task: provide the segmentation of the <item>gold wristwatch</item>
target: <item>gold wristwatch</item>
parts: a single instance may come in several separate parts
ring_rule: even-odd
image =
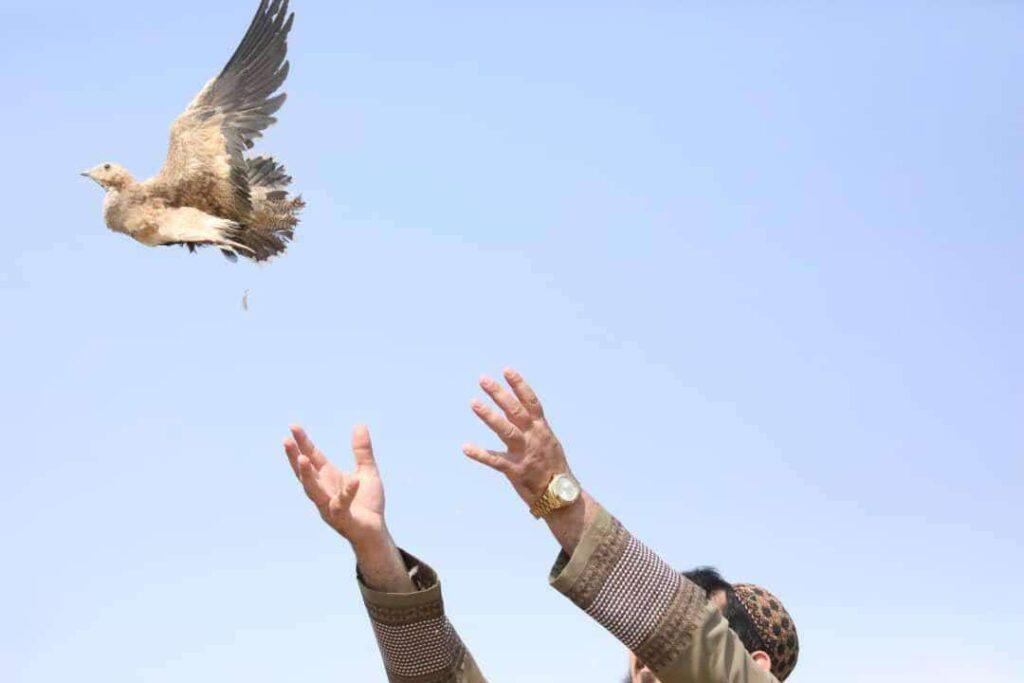
[[[538,519],[546,517],[553,511],[571,506],[579,499],[581,492],[581,486],[570,473],[561,473],[553,476],[545,492],[533,502],[530,508],[531,514]]]

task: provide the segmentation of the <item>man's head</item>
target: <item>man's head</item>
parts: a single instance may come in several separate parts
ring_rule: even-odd
[[[702,567],[684,573],[685,577],[705,590],[709,601],[720,611],[755,662],[781,681],[785,680],[795,667],[799,650],[799,645],[794,622],[778,599],[763,588],[749,584],[731,584],[725,581],[715,569]],[[630,673],[626,683],[657,683],[657,677],[631,654]]]

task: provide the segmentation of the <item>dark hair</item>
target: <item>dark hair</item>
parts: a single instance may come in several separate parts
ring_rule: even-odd
[[[732,584],[724,580],[718,571],[711,567],[699,567],[683,573],[685,577],[706,591],[709,597],[713,592],[721,591],[725,593],[727,600],[721,611],[729,623],[730,628],[735,632],[749,653],[760,651],[768,651],[750,616],[735,594]]]
[[[685,577],[703,589],[710,598],[711,593],[720,590],[728,592],[732,589],[732,585],[723,579],[720,574],[715,568],[706,566],[699,567],[683,573]]]

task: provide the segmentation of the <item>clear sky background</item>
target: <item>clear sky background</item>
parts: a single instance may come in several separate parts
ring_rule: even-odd
[[[147,248],[105,230],[99,189],[76,172],[112,160],[147,178],[163,163],[168,125],[232,53],[257,2],[40,2],[0,8],[0,176],[4,192],[0,287],[4,475],[0,479],[0,679],[23,682],[384,680],[379,658],[355,585],[350,550],[321,523],[295,483],[279,447],[289,421],[302,421],[335,459],[346,464],[350,425],[370,423],[388,488],[390,524],[398,541],[441,572],[450,616],[493,682],[618,681],[626,663],[622,647],[545,584],[556,546],[501,479],[460,455],[464,440],[495,443],[467,409],[479,374],[515,364],[535,384],[585,486],[678,569],[714,563],[731,579],[761,582],[784,598],[798,624],[803,651],[793,681],[1017,681],[1024,666],[1021,509],[1024,439],[1024,236],[1024,6],[1011,2],[386,2],[297,1],[288,105],[260,148],[284,160],[310,205],[288,256],[264,267],[228,263],[216,253]]]

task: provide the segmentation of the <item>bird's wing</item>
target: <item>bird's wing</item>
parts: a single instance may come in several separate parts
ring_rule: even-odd
[[[288,76],[289,64],[286,60],[287,40],[295,15],[288,13],[288,0],[262,0],[246,34],[221,73],[208,83],[172,125],[168,155],[164,167],[152,182],[177,205],[188,205],[218,216],[234,218],[245,216],[252,208],[246,166],[243,155],[276,119],[272,116],[287,99],[284,93],[274,95]]]

